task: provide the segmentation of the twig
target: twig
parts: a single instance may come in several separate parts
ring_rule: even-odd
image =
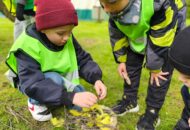
[[[13,99],[9,99],[5,101],[0,101],[0,104],[7,105],[7,102],[14,101],[12,102],[16,102],[21,99],[23,98],[15,98]]]
[[[7,127],[11,129],[16,129],[13,127],[5,124],[0,121],[0,124]]]
[[[16,120],[17,123],[19,123],[19,121],[15,113],[12,109],[7,107],[6,105],[5,108],[5,112],[8,112],[6,113],[13,115]],[[9,112],[10,112],[11,113],[9,113]]]
[[[5,106],[6,110],[5,112],[8,112],[6,113],[13,115],[15,118],[18,124],[19,122],[19,121],[17,117],[18,117],[23,120],[27,123],[32,126],[33,126],[37,127],[31,123],[18,112],[15,111],[11,108],[14,106],[7,107],[9,106]],[[9,113],[9,112],[10,112],[11,113]]]
[[[9,125],[11,128],[9,129],[13,130],[12,122],[10,118],[9,121]]]
[[[15,102],[23,98],[20,97],[18,98],[10,99],[6,100],[9,102],[10,101],[14,101]]]

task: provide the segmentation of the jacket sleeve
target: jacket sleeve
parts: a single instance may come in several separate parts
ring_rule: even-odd
[[[60,86],[54,83],[52,80],[45,78],[44,74],[41,71],[41,69],[39,63],[29,56],[23,52],[21,51],[17,51],[17,53],[15,53],[16,59],[17,57],[18,70],[19,86],[21,89],[27,96],[36,100],[43,104],[51,105],[55,106],[64,105],[68,106],[72,106],[72,101],[75,93],[66,91],[63,86]]]
[[[175,37],[178,30],[178,9],[175,3],[174,4],[174,0],[155,0],[154,6],[155,8],[155,12],[151,19],[150,24],[151,25],[150,30],[148,33],[147,47],[146,50],[146,66],[149,70],[153,71],[157,71],[161,70],[165,60],[167,56],[167,52],[169,48],[173,42]]]
[[[112,50],[115,60],[117,63],[126,62],[127,58],[127,48],[129,45],[129,44],[127,36],[124,35],[117,27],[114,21],[110,18],[109,21],[109,31],[111,46],[112,46]]]
[[[88,82],[92,84],[94,84],[97,80],[101,80],[102,78],[102,72],[100,68],[96,62],[94,62],[89,53],[85,52],[79,44],[77,40],[76,40],[74,36],[73,37],[73,43],[75,48],[77,59],[77,61],[79,69],[79,76],[86,80]]]

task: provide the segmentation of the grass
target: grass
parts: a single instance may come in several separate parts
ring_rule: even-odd
[[[27,98],[15,89],[9,86],[4,74],[8,69],[4,63],[5,59],[10,48],[13,42],[13,24],[8,20],[4,18],[0,18],[0,29],[1,27],[0,36],[0,98],[0,129],[11,129],[11,127],[18,129],[44,129],[46,130],[53,129],[57,130],[58,128],[53,127],[50,122],[43,123],[34,121],[31,117],[30,113],[27,110]],[[111,107],[117,100],[121,98],[123,91],[123,82],[117,73],[117,65],[114,61],[109,41],[108,32],[108,26],[106,22],[99,23],[93,22],[82,21],[74,30],[75,37],[77,38],[83,48],[90,53],[95,61],[99,64],[102,69],[104,75],[103,79],[105,83],[108,88],[108,94],[106,99],[99,103]],[[183,102],[180,93],[180,88],[181,84],[177,78],[178,74],[174,71],[173,79],[167,94],[165,102],[162,108],[160,113],[161,121],[161,125],[156,130],[167,130],[172,129],[176,122],[180,117],[181,112],[183,107]],[[122,117],[118,117],[118,122],[120,130],[132,130],[134,129],[140,115],[144,113],[145,107],[145,101],[147,90],[147,86],[149,74],[146,70],[143,70],[140,87],[139,89],[138,100],[140,107],[140,112],[133,114],[127,114]],[[15,110],[16,112],[20,112],[24,115],[22,115],[28,122],[23,119],[18,118],[15,114],[11,114],[11,110]],[[80,82],[90,91],[94,91],[91,85],[87,83],[83,80]],[[63,109],[61,108],[53,112],[53,115],[60,117]],[[190,20],[187,20],[188,24],[190,24]]]

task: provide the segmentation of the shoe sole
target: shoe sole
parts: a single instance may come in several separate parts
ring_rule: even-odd
[[[124,112],[125,113],[117,114],[115,115],[119,116],[123,116],[127,113],[134,113],[139,111],[139,105],[138,105],[134,108],[129,110]]]
[[[156,126],[157,128],[159,126],[161,121],[159,117],[158,120],[158,121],[155,127],[155,129],[156,130]],[[137,125],[135,130],[138,130]]]
[[[38,121],[43,122],[51,120],[52,116],[53,115],[51,115],[47,117],[48,116],[44,117],[46,116],[36,117],[32,115],[33,118]]]

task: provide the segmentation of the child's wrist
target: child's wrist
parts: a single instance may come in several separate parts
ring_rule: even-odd
[[[105,83],[101,80],[103,79],[98,79],[100,80],[96,80],[95,83],[96,84],[98,82]]]

